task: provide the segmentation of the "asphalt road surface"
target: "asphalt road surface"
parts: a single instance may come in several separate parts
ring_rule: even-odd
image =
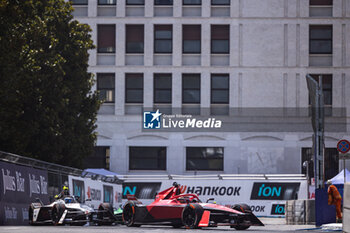
[[[131,228],[123,226],[91,226],[87,227],[69,226],[2,226],[0,229],[0,233],[21,233],[25,232],[32,233],[84,233],[108,233],[123,232],[138,233],[178,233],[182,232],[187,233],[207,233],[211,232],[215,233],[226,232],[272,232],[276,233],[281,232],[293,232],[304,233],[323,232],[320,230],[308,230],[303,226],[296,227],[286,226],[278,226],[270,227],[272,226],[258,227],[252,227],[247,230],[243,231],[239,231],[232,229],[228,227],[208,228],[204,229],[175,229],[171,227],[148,226],[144,226],[136,228]]]
[[[32,233],[94,233],[114,233],[118,232],[125,233],[160,233],[164,232],[169,233],[182,233],[180,232],[189,233],[207,233],[211,232],[215,233],[226,232],[272,232],[276,233],[281,232],[313,233],[320,232],[324,232],[321,230],[316,228],[312,225],[286,225],[284,219],[261,219],[265,226],[263,227],[252,227],[247,230],[242,231],[238,231],[234,229],[227,227],[207,228],[201,229],[186,229],[182,228],[178,229],[175,229],[171,227],[163,226],[151,226],[131,227],[127,227],[123,225],[109,226],[85,226],[81,227],[77,226],[0,226],[0,233],[21,233],[25,232]]]

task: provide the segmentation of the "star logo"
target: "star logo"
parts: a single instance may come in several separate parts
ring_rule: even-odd
[[[148,111],[144,112],[143,117],[143,128],[146,129],[157,129],[161,128],[161,117],[162,113],[159,112],[159,109],[156,109],[158,110],[154,112],[150,112]]]
[[[155,113],[151,113],[151,114],[153,117],[151,121],[152,122],[157,119],[158,122],[159,120],[160,115],[161,117],[161,113],[159,113],[159,108]]]

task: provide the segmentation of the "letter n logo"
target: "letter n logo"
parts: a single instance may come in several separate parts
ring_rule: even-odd
[[[135,185],[131,191],[131,188],[129,186],[125,186],[127,187],[124,187],[123,194],[125,196],[129,194],[130,195],[135,195],[136,191],[136,187]]]

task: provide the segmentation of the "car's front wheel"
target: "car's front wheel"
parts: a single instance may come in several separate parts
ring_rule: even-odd
[[[51,213],[51,217],[53,224],[54,225],[58,225],[61,218],[65,210],[65,205],[61,204],[55,204],[52,208]]]
[[[252,211],[250,207],[246,204],[235,204],[237,205],[233,205],[231,208],[235,210],[239,211],[243,213],[252,213]],[[247,225],[241,225],[239,224],[235,226],[231,226],[231,228],[235,228],[237,230],[245,230],[249,228],[251,226]]]
[[[135,203],[133,202],[127,202],[124,207],[122,216],[123,218],[124,224],[129,227],[137,227],[141,226],[139,224],[135,224],[135,216],[136,210],[137,208]]]
[[[191,229],[198,228],[198,225],[202,217],[204,211],[202,206],[198,204],[189,204],[183,209],[182,216],[182,222],[185,227]]]

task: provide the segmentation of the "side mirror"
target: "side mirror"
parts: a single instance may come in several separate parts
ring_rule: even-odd
[[[209,201],[214,201],[214,198],[210,198],[208,199],[207,199],[206,203],[209,203]]]

